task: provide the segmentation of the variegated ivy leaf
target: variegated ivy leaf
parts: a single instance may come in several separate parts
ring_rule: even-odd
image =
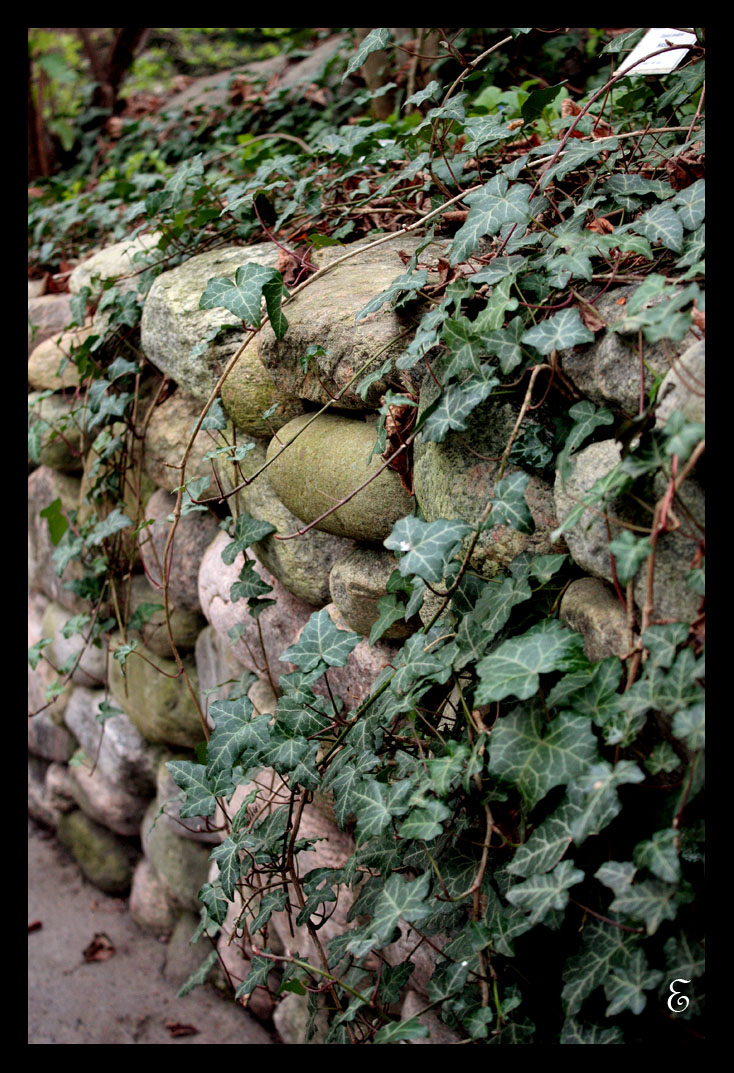
[[[705,219],[705,179],[699,179],[684,189],[679,191],[672,203],[676,208],[678,216],[686,229],[691,231],[696,229]]]
[[[635,1014],[640,1014],[645,1007],[647,1000],[644,992],[656,988],[663,978],[662,971],[649,969],[644,951],[637,949],[626,966],[614,966],[604,980],[604,991],[609,1004],[604,1012],[608,1018],[628,1009]]]
[[[479,684],[475,693],[475,701],[481,705],[513,696],[522,699],[527,699],[537,693],[540,674],[556,670],[568,669],[569,661],[579,657],[579,647],[581,643],[579,635],[565,628],[556,620],[545,620],[521,636],[510,638],[477,664]]]
[[[372,921],[369,927],[375,945],[382,946],[389,942],[401,918],[408,923],[417,923],[424,918],[432,911],[432,907],[426,900],[430,884],[430,874],[426,872],[416,880],[410,881],[398,874],[393,874],[387,881],[376,902]]]
[[[217,862],[219,869],[218,880],[224,895],[229,901],[233,900],[234,891],[238,880],[242,874],[243,864],[240,858],[241,840],[241,834],[231,835],[211,851],[210,859]]]
[[[636,537],[628,530],[624,530],[619,536],[608,544],[610,554],[614,556],[618,580],[624,584],[634,578],[642,565],[652,552],[652,545],[648,538]]]
[[[679,464],[683,464],[688,458],[692,450],[705,435],[705,425],[699,422],[688,420],[681,411],[676,410],[670,416],[666,422],[663,432],[665,453],[669,456],[678,455]]]
[[[508,872],[513,875],[526,876],[547,872],[557,864],[572,843],[571,823],[581,813],[580,805],[574,803],[566,798],[559,808],[534,831],[526,843],[519,847],[508,866]]]
[[[241,599],[248,599],[261,596],[273,591],[273,587],[268,584],[256,573],[254,560],[246,559],[241,570],[238,581],[234,582],[230,589],[230,602],[234,603]]]
[[[504,140],[512,136],[514,127],[511,123],[502,121],[500,116],[474,116],[467,119],[464,125],[464,134],[465,138],[464,149],[469,153],[473,155],[486,145]]]
[[[677,738],[684,740],[688,748],[694,752],[703,749],[705,745],[705,703],[701,701],[696,704],[677,712],[673,720],[673,732]]]
[[[192,973],[181,987],[177,993],[177,997],[185,997],[192,989],[205,983],[208,978],[212,968],[219,958],[218,950],[215,947],[207,956],[200,966]]]
[[[321,662],[334,667],[344,666],[351,652],[362,639],[361,635],[336,628],[326,608],[312,614],[305,627],[298,642],[285,650],[280,657],[281,661],[295,663],[302,671],[307,672],[315,668]]]
[[[283,887],[264,893],[259,901],[255,903],[257,910],[254,920],[249,925],[249,930],[252,935],[264,928],[269,921],[274,911],[280,911],[284,909],[287,903],[287,893]]]
[[[209,916],[217,924],[222,925],[225,921],[228,909],[230,904],[223,891],[219,880],[215,880],[214,883],[205,883],[199,891],[198,896],[199,901],[204,905]]]
[[[557,467],[564,482],[568,479],[571,471],[570,456],[594,431],[598,427],[613,424],[615,415],[608,409],[603,407],[598,408],[588,400],[584,400],[569,408],[569,415],[575,423],[567,436],[563,450],[559,455],[557,461]]]
[[[400,661],[391,681],[391,690],[396,694],[407,692],[414,681],[429,678],[438,683],[445,683],[451,675],[452,661],[456,653],[455,645],[439,647],[435,642],[435,630],[427,635],[419,632],[408,638],[399,654]]]
[[[451,811],[442,801],[428,798],[421,807],[413,808],[401,825],[398,833],[401,838],[419,840],[425,842],[435,839],[443,831],[443,824],[451,815]]]
[[[578,344],[594,341],[594,334],[583,324],[578,309],[573,308],[562,310],[526,331],[522,337],[522,342],[533,346],[541,355],[548,355],[554,350],[568,349]]]
[[[566,784],[586,770],[597,755],[596,741],[588,719],[564,712],[546,726],[544,715],[537,707],[518,707],[496,723],[491,736],[488,771],[517,786],[528,809],[532,809],[554,786]]]
[[[482,236],[496,234],[503,225],[510,223],[524,223],[530,217],[529,198],[532,189],[526,184],[515,184],[508,192],[509,182],[505,175],[497,174],[480,190],[466,196],[465,201],[470,207],[467,219],[454,238],[450,256],[450,264],[455,265],[465,260],[475,250]]]
[[[618,1027],[608,1028],[602,1028],[597,1025],[580,1024],[570,1017],[565,1022],[562,1029],[560,1039],[560,1044],[590,1044],[594,1045],[611,1044],[624,1044],[624,1038],[622,1030]]]
[[[632,226],[633,230],[645,236],[652,242],[660,242],[663,246],[676,252],[681,251],[683,239],[683,226],[680,216],[670,205],[663,204],[655,206],[642,215]]]
[[[573,141],[567,144],[560,157],[545,170],[540,181],[540,190],[545,190],[551,181],[558,181],[577,168],[606,151],[611,152],[617,149],[619,145],[618,140],[613,137],[592,142],[584,141]]]
[[[385,48],[391,36],[389,28],[373,28],[362,40],[357,50],[350,60],[341,81],[343,82],[355,71],[363,65],[366,59],[371,53]]]
[[[510,903],[528,912],[531,926],[543,921],[550,909],[565,910],[569,899],[568,888],[581,882],[585,877],[584,872],[574,867],[573,862],[565,859],[550,872],[543,874],[534,874],[511,888],[506,896]]]
[[[243,982],[238,986],[234,998],[238,1000],[251,993],[259,986],[266,986],[269,974],[273,971],[274,962],[270,959],[262,956],[254,955],[249,963],[249,971]],[[270,949],[265,949],[263,953],[271,953]]]
[[[689,626],[685,623],[681,622],[649,627],[643,633],[641,639],[643,645],[648,652],[652,665],[665,669],[669,668],[674,661],[677,649],[688,637]]]
[[[439,395],[436,407],[426,414],[420,433],[420,440],[428,442],[443,442],[450,430],[462,431],[466,429],[468,418],[478,405],[486,399],[500,382],[490,371],[485,369],[478,375],[472,376],[461,384],[452,384]]]
[[[569,958],[564,969],[564,987],[562,993],[562,1002],[567,1015],[571,1016],[577,1013],[588,996],[603,983],[613,969],[627,967],[631,962],[638,938],[615,927],[596,921],[589,921],[585,927],[583,933],[582,949],[579,953]]]
[[[442,365],[443,381],[447,382],[466,370],[476,373],[480,372],[479,358],[485,353],[483,345],[472,322],[463,316],[456,316],[446,321],[441,332],[441,337],[448,349],[448,356],[444,358]]]
[[[498,525],[506,525],[517,532],[526,533],[533,533],[535,529],[535,523],[525,498],[525,489],[530,478],[529,474],[518,470],[497,482],[494,489],[492,510],[485,528],[491,528]]]
[[[209,715],[214,721],[214,728],[207,746],[207,774],[211,779],[223,772],[229,772],[243,753],[258,750],[266,746],[270,736],[269,724],[271,716],[265,714],[253,719],[253,706],[246,696],[232,701],[218,701],[210,704]]]
[[[402,106],[403,108],[410,104],[421,104],[430,99],[436,99],[441,91],[441,85],[437,80],[433,80],[423,89],[416,92],[406,99]]]
[[[427,1025],[422,1024],[417,1016],[405,1020],[392,1022],[379,1029],[374,1039],[374,1044],[393,1044],[412,1039],[423,1039],[431,1034]]]
[[[393,303],[401,295],[405,296],[420,291],[427,283],[427,269],[422,269],[415,272],[407,272],[399,276],[383,291],[365,305],[355,316],[355,323],[372,313],[377,311],[387,302]]]
[[[261,320],[261,302],[264,297],[272,328],[279,339],[284,335],[288,324],[279,308],[285,292],[281,274],[276,270],[251,262],[237,269],[234,280],[226,277],[218,277],[210,279],[199,303],[201,309],[224,307],[248,325],[259,327]]]
[[[590,767],[588,771],[576,778],[571,787],[569,798],[582,806],[582,814],[572,823],[572,831],[575,844],[580,845],[588,836],[598,834],[619,812],[621,808],[617,793],[617,787],[623,784],[644,782],[644,774],[634,763],[621,759],[614,767],[606,761],[600,761]]]
[[[196,817],[205,817],[213,815],[216,807],[216,796],[227,796],[233,789],[230,771],[220,772],[212,778],[203,765],[188,761],[171,761],[165,765],[176,783],[186,793],[186,802],[181,806],[180,813],[181,818]]]
[[[429,523],[425,522],[414,516],[408,516],[395,523],[391,533],[383,542],[386,548],[403,553],[398,563],[398,569],[403,576],[415,575],[429,582],[441,582],[449,562],[456,552],[463,537],[473,530],[466,523],[441,518]]]
[[[87,547],[91,547],[100,544],[107,538],[117,532],[125,528],[133,526],[133,522],[117,507],[108,516],[96,525],[85,539],[85,543]]]
[[[636,846],[633,855],[635,863],[642,868],[646,868],[660,879],[667,883],[677,883],[681,876],[680,864],[678,854],[678,834],[673,828],[667,828],[655,833],[650,840],[641,842]]]

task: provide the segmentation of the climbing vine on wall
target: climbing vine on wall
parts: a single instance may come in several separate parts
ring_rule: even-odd
[[[228,486],[207,494],[208,478],[187,481],[185,464],[200,427],[213,436],[212,464],[229,464],[236,483],[257,479],[240,469],[249,448],[230,439],[218,394],[241,354],[267,322],[280,339],[288,333],[288,303],[354,251],[315,269],[307,251],[357,237],[383,244],[415,231],[426,237],[390,287],[366,304],[362,316],[391,304],[415,317],[396,362],[373,359],[353,378],[362,398],[379,376],[390,383],[378,416],[375,451],[411,485],[411,448],[465,432],[473,412],[491,398],[513,400],[519,417],[498,458],[494,486],[479,519],[425,519],[417,502],[383,542],[398,561],[369,639],[372,645],[398,620],[423,619],[365,700],[349,711],[329,680],[362,638],[317,610],[282,658],[297,669],[276,679],[275,714],[260,714],[240,691],[200,712],[205,749],[168,767],[182,793],[181,818],[226,816],[227,837],[211,852],[219,873],[202,887],[200,933],[215,939],[233,901],[238,908],[237,938],[250,960],[249,974],[234,987],[239,1000],[261,987],[307,995],[312,1029],[326,1010],[325,1043],[394,1043],[428,1036],[421,1014],[432,1010],[463,1042],[480,1044],[696,1042],[702,1032],[703,976],[704,540],[678,503],[684,481],[703,472],[704,427],[678,411],[654,424],[659,376],[645,386],[645,345],[696,337],[704,317],[703,37],[658,94],[648,82],[607,70],[574,101],[563,84],[496,92],[480,80],[504,45],[529,31],[514,28],[478,52],[468,31],[446,46],[458,64],[411,94],[392,121],[301,125],[305,148],[267,138],[233,152],[237,175],[201,150],[177,165],[127,178],[142,196],[125,206],[121,186],[117,224],[139,224],[156,237],[140,259],[136,294],[144,294],[157,273],[215,245],[266,236],[286,255],[279,271],[248,263],[231,278],[210,278],[200,307],[225,309],[248,330],[203,409],[178,464],[181,480],[161,577],[183,512],[228,507],[225,564],[275,530],[238,509]],[[125,641],[113,654],[121,666],[139,657],[124,604],[131,535],[141,532],[139,437],[158,399],[137,346],[138,298],[110,281],[76,299],[77,324],[95,307],[97,328],[70,355],[88,389],[63,423],[52,423],[35,397],[29,452],[38,462],[44,444],[81,435],[98,459],[84,509],[66,513],[58,501],[45,509],[60,575],[72,561],[80,567],[71,586],[91,604],[74,626],[92,644],[119,628]],[[622,534],[608,543],[616,593],[628,616],[629,648],[625,655],[590,661],[581,636],[558,620],[559,600],[578,571],[567,553],[519,554],[494,577],[476,571],[477,542],[504,527],[530,535],[536,526],[525,496],[533,472],[569,475],[581,447],[615,438],[622,455],[559,523],[553,541],[590,516],[621,518]],[[606,330],[636,337],[641,367],[638,412],[623,415],[580,395],[565,379],[558,355]],[[686,583],[702,600],[693,621],[664,621],[655,609],[654,584],[659,538],[682,524],[695,533],[698,549]],[[343,867],[299,872],[302,809],[315,797],[331,801],[337,824],[354,836],[355,852]],[[423,945],[437,953],[424,1008],[401,1020],[399,999],[415,969],[411,953]],[[272,591],[246,561],[232,595],[257,619]],[[388,29],[374,29],[344,61],[347,81],[374,51],[394,48]],[[621,321],[605,322],[597,299],[618,283],[635,285]],[[231,795],[267,767],[282,779],[277,794],[255,789],[235,813]],[[326,943],[320,933],[346,889],[354,899],[347,929]],[[285,954],[270,943],[270,916],[287,909],[297,930]],[[436,390],[418,407],[404,378],[426,370]],[[452,235],[449,257],[437,264],[422,257],[437,232]],[[642,34],[614,36],[603,52],[616,61]],[[411,941],[397,965],[382,953],[401,933]],[[35,240],[49,242],[50,212],[35,210]],[[685,1010],[667,1004],[673,980],[689,1001]],[[383,209],[386,228],[370,234],[370,209]],[[215,950],[183,990],[207,979]],[[554,421],[531,422],[533,411],[555,405]],[[647,505],[629,525],[619,503]],[[282,101],[263,99],[278,127]],[[31,652],[32,663],[43,659],[47,638]],[[65,667],[50,694],[61,689],[73,668]]]

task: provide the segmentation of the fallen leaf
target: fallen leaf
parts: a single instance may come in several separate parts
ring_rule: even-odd
[[[93,939],[83,952],[84,959],[88,962],[101,961],[106,960],[115,955],[116,951],[115,947],[109,938],[105,933],[95,933]]]
[[[189,1036],[199,1034],[199,1030],[194,1026],[170,1020],[166,1020],[165,1026],[169,1033],[173,1037],[178,1037]]]
[[[581,111],[581,107],[575,102],[569,98],[565,98],[562,102],[561,107],[561,113],[562,117],[565,117],[579,115]]]
[[[28,933],[39,930],[43,927],[41,920],[34,920],[28,924]]]
[[[627,297],[620,297],[620,298],[616,300],[616,304],[621,306],[626,304],[627,299],[625,298]]]
[[[597,332],[606,327],[605,321],[598,316],[592,309],[585,305],[577,306],[583,322],[590,331]]]
[[[692,315],[693,323],[705,334],[705,311],[698,309],[695,300],[693,302]]]
[[[614,225],[605,217],[594,218],[587,228],[590,231],[604,234],[614,232]]]

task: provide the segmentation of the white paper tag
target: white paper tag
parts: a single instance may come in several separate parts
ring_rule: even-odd
[[[620,74],[645,56],[664,48],[668,45],[682,45],[680,49],[662,53],[647,61],[640,63],[632,70],[631,75],[665,74],[675,69],[684,58],[690,47],[696,43],[696,34],[687,31],[673,28],[650,28],[638,44],[617,69],[616,74]]]

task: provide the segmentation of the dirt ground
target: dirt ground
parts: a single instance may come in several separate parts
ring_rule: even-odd
[[[29,995],[28,1044],[172,1044],[178,1046],[209,1044],[270,1044],[280,1042],[243,1009],[209,987],[198,987],[183,998],[176,998],[176,986],[164,977],[167,947],[156,938],[142,932],[128,915],[126,900],[107,896],[85,880],[74,861],[50,833],[29,820],[28,971]],[[87,960],[84,955],[93,942],[101,952],[113,947],[115,952],[100,960]]]

